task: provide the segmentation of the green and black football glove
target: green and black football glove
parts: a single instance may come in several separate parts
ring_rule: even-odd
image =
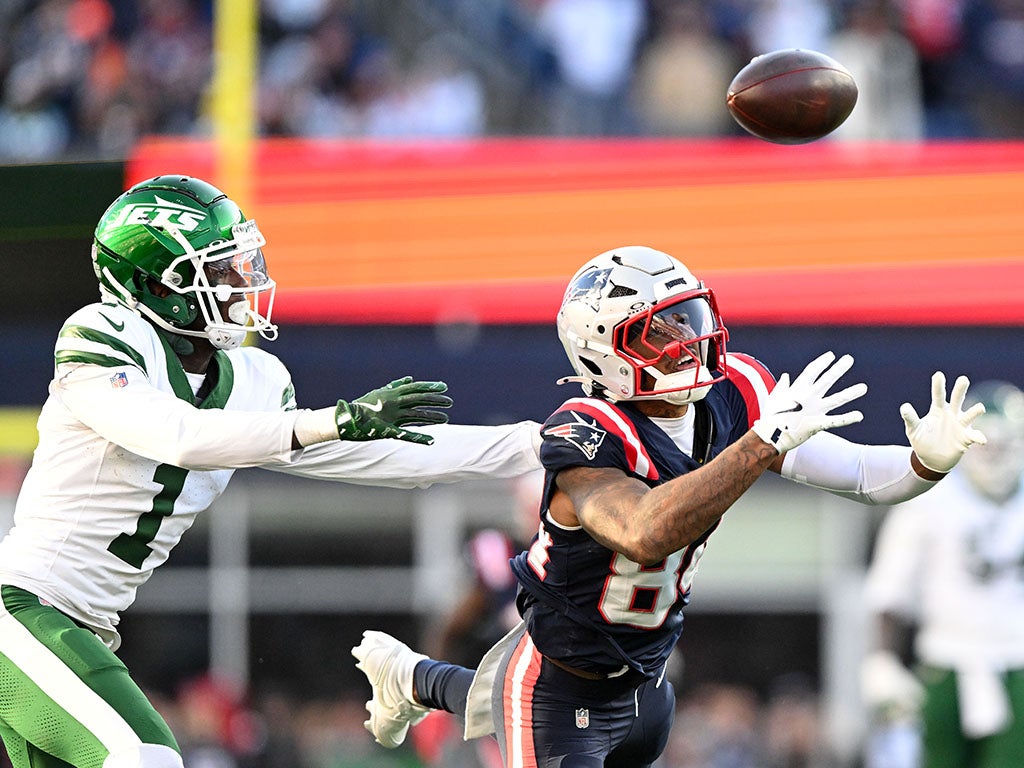
[[[360,441],[393,438],[426,445],[433,444],[433,438],[427,434],[403,429],[407,425],[421,425],[446,423],[449,417],[446,413],[433,409],[447,409],[453,404],[452,399],[443,393],[447,390],[447,383],[414,381],[411,376],[406,376],[368,393],[352,401],[338,400],[335,415],[339,438],[343,440]]]

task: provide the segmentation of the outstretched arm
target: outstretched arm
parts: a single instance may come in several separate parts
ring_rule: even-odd
[[[557,481],[559,491],[551,502],[551,515],[559,522],[570,523],[575,519],[600,543],[638,563],[655,563],[690,544],[711,527],[768,467],[778,454],[775,448],[752,432],[748,433],[706,465],[660,486],[650,488],[636,478],[628,477],[619,469],[577,467],[560,472]]]
[[[969,383],[966,377],[959,376],[947,402],[944,375],[939,372],[932,376],[932,399],[928,413],[921,419],[908,402],[901,409],[911,447],[891,446],[870,446],[853,443],[835,435],[824,433],[816,435],[798,448],[786,454],[780,466],[773,467],[786,478],[867,504],[894,504],[906,501],[928,490],[950,470],[971,445],[985,442],[985,436],[970,425],[985,409],[980,403],[964,412],[963,405]]]
[[[424,488],[436,483],[516,477],[536,470],[541,466],[537,455],[540,438],[539,423],[528,421],[498,426],[487,426],[443,424],[426,426],[420,429],[434,441],[429,449],[401,440],[376,440],[368,443],[336,440],[285,454],[276,461],[264,463],[263,468],[301,476],[356,484],[403,488]]]
[[[798,446],[818,432],[860,421],[860,412],[830,413],[862,395],[867,388],[860,383],[829,395],[834,384],[852,366],[853,358],[826,353],[813,361],[791,383],[788,374],[783,374],[762,406],[760,417],[748,432],[705,465],[654,488],[614,468],[577,467],[560,472],[557,481],[559,491],[551,501],[550,512],[555,521],[565,525],[581,524],[598,542],[638,563],[655,563],[692,543],[712,526],[737,499],[777,460],[780,453]]]

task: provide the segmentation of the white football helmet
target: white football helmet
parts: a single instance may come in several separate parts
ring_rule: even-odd
[[[577,376],[563,378],[558,382],[578,381],[586,394],[613,400],[664,400],[678,404],[698,401],[706,395],[711,385],[725,377],[725,347],[728,333],[721,320],[713,292],[704,286],[681,262],[663,252],[645,246],[628,246],[607,251],[586,263],[570,281],[557,317],[558,334]]]
[[[964,404],[965,409],[977,402],[983,403],[987,410],[974,421],[973,426],[985,434],[988,442],[973,447],[965,453],[959,465],[967,478],[978,491],[997,503],[1003,503],[1019,492],[1024,474],[1024,392],[1013,384],[1003,381],[987,381],[971,386]]]

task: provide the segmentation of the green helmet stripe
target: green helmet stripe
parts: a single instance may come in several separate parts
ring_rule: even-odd
[[[122,354],[128,358],[145,373],[146,365],[143,356],[137,351],[119,339],[109,334],[89,327],[77,325],[67,325],[61,331],[58,338],[65,339],[79,339],[108,347]],[[117,364],[124,365],[126,361],[122,360]]]

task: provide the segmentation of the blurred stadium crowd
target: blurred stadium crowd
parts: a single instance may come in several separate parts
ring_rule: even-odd
[[[940,138],[1018,138],[1024,135],[1024,2],[1020,0],[387,0],[262,0],[259,5],[258,129],[261,135],[316,137],[460,137],[484,135],[630,135],[720,136],[738,133],[723,106],[725,89],[735,72],[755,54],[787,47],[815,48],[838,58],[853,72],[861,88],[861,102],[837,138],[901,139]],[[213,0],[5,0],[0,5],[0,162],[123,158],[141,134],[207,136],[212,55]]]
[[[392,752],[379,748],[361,726],[366,716],[362,700],[347,698],[329,702],[302,702],[275,691],[255,698],[242,696],[230,686],[206,675],[186,681],[173,697],[154,696],[154,702],[176,732],[188,768],[472,768],[490,768],[488,760],[441,752],[438,744],[408,744]],[[752,689],[734,684],[704,685],[680,703],[671,740],[656,768],[836,768],[839,764],[829,752],[819,723],[815,694],[799,676],[782,677],[763,703]]]

